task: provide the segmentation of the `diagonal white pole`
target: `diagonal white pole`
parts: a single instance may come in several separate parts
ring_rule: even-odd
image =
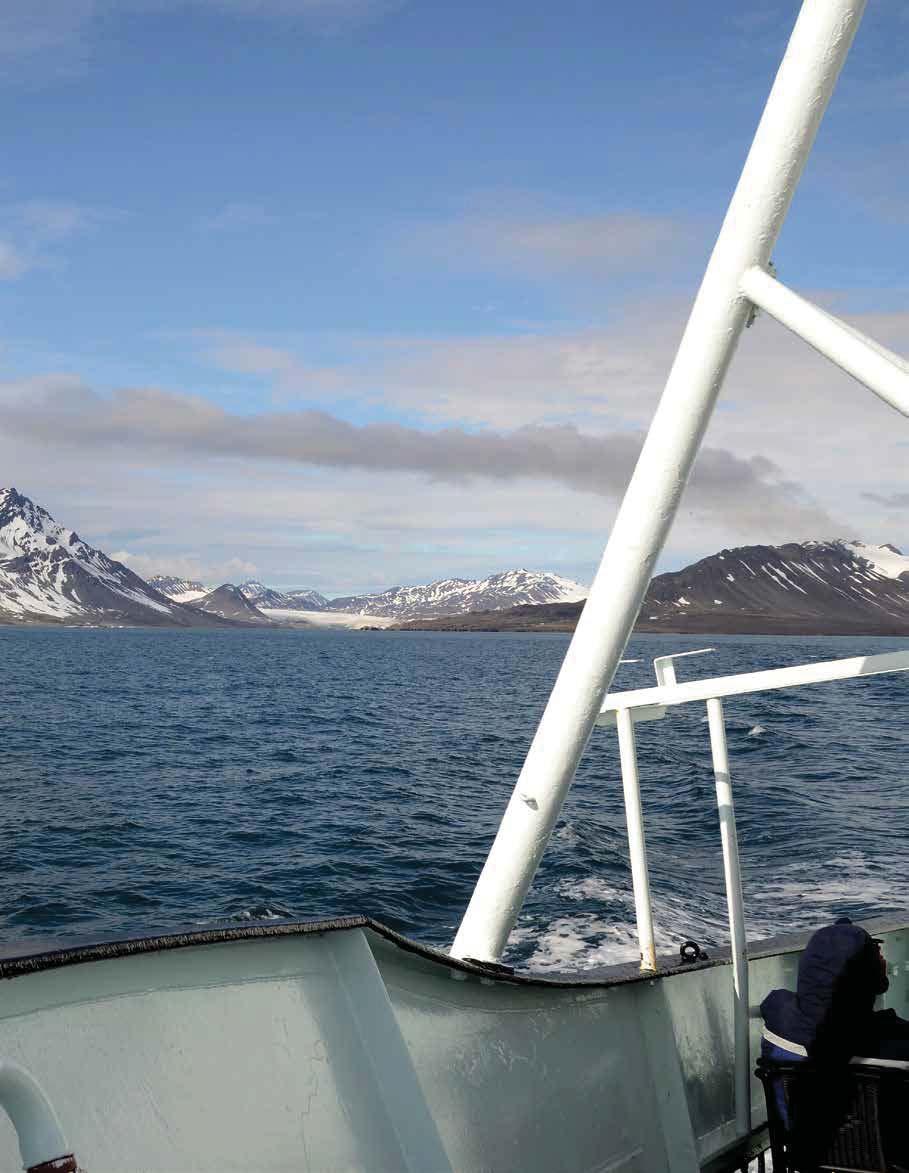
[[[740,287],[743,274],[753,266],[766,266],[821,119],[861,17],[866,0],[805,0],[702,282],[669,377],[575,633],[494,842],[453,945],[453,956],[495,961],[501,956],[563,803],[671,525],[729,363],[751,307]]]

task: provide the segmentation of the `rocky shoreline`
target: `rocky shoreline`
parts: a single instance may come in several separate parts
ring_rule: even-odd
[[[812,618],[800,616],[731,613],[723,614],[681,613],[662,622],[642,620],[635,626],[635,633],[659,633],[677,635],[867,636],[909,636],[909,622],[896,619],[871,622],[866,615],[851,623],[842,618]],[[574,631],[583,604],[525,606],[503,611],[474,613],[396,625],[388,630],[405,631],[498,632],[531,633],[535,632],[570,633]]]

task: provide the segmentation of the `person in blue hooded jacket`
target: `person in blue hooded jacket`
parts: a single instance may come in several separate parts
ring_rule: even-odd
[[[854,1056],[909,1060],[909,1021],[899,1018],[893,1010],[874,1011],[874,1002],[889,986],[886,963],[877,940],[845,917],[821,929],[811,936],[799,961],[797,991],[773,990],[760,1005],[765,1025],[761,1050],[766,1058],[785,1061],[846,1062]]]

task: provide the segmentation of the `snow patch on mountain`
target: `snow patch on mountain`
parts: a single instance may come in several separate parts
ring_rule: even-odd
[[[270,619],[283,624],[321,628],[338,628],[354,630],[365,628],[385,628],[394,624],[395,620],[391,618],[325,610],[308,610],[296,608],[272,608],[264,607],[262,612]]]
[[[888,543],[881,545],[869,545],[857,540],[853,540],[843,544],[853,549],[866,561],[870,563],[877,573],[887,578],[898,579],[905,575],[909,575],[909,556],[904,555],[898,548]]]
[[[148,583],[156,590],[176,602],[185,603],[191,603],[202,598],[214,588],[196,581],[183,579],[166,575],[156,575],[148,579]]]

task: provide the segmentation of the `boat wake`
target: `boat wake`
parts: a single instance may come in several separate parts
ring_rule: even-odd
[[[754,876],[745,880],[746,923],[750,943],[787,933],[816,928],[845,914],[857,918],[905,911],[893,902],[900,892],[896,874],[888,875],[876,860],[852,849],[819,861],[784,861],[774,875]],[[568,909],[554,918],[523,917],[511,937],[507,961],[537,973],[582,972],[639,959],[632,888],[592,877],[558,884],[555,894]],[[694,940],[705,950],[728,945],[729,934],[724,901],[697,908],[690,890],[676,893],[653,892],[655,938],[658,955],[676,955],[684,941]],[[583,906],[572,912],[570,905]]]

